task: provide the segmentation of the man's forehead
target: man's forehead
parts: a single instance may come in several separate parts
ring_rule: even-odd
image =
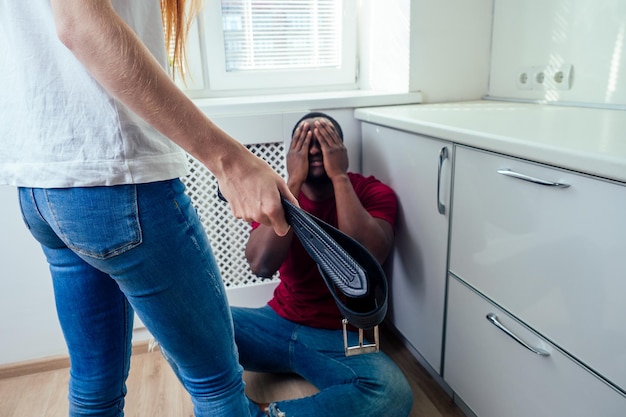
[[[300,124],[307,123],[313,123],[316,121],[325,121],[330,123],[330,122],[327,118],[323,117],[310,117],[312,118],[303,119],[300,123]]]

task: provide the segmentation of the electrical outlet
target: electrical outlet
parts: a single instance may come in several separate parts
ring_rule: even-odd
[[[573,72],[573,65],[569,64],[560,64],[562,65],[531,66],[527,66],[519,68],[516,74],[516,84],[518,90],[568,90],[572,88]]]
[[[572,85],[573,67],[571,64],[564,64],[554,67],[549,68],[547,73],[550,85],[554,88],[560,90],[570,90]]]
[[[537,66],[532,67],[531,76],[532,88],[538,90],[546,88],[546,72],[545,67]]]
[[[516,85],[519,90],[529,90],[533,88],[531,79],[532,73],[532,67],[523,67],[518,70],[516,80]]]

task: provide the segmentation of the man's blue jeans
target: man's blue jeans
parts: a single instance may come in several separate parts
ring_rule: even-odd
[[[411,389],[402,372],[388,356],[381,352],[345,357],[342,331],[318,329],[300,325],[281,318],[267,305],[260,308],[249,308],[233,307],[232,312],[235,328],[235,339],[239,349],[241,362],[245,369],[262,372],[285,373],[295,373],[305,378],[320,390],[318,394],[301,399],[275,402],[269,406],[272,417],[408,417],[414,400]],[[349,331],[349,344],[358,345],[358,333]]]
[[[68,348],[71,362],[69,394],[70,416],[122,416],[130,358],[134,310],[174,363],[179,377],[192,398],[197,416],[249,416],[249,405],[244,393],[242,374],[233,337],[232,321],[224,287],[205,232],[180,179],[138,185],[57,189],[20,188],[20,202],[24,219],[31,232],[42,246],[50,266],[58,315]]]

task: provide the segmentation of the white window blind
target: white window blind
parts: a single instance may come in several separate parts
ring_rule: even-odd
[[[220,91],[249,93],[253,91],[279,92],[323,90],[329,88],[356,88],[357,16],[356,0],[213,0],[206,3],[199,23],[203,61],[206,69],[203,73],[205,91],[210,95]]]
[[[341,1],[331,0],[302,0],[280,1],[254,0],[222,0],[222,15],[226,71],[275,70],[302,68],[336,68],[341,66],[341,33],[342,29],[341,12]]]

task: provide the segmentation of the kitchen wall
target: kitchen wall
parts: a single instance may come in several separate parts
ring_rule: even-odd
[[[410,91],[422,91],[424,103],[473,100],[485,97],[626,108],[626,0],[412,0],[410,7]],[[563,74],[562,82],[557,83],[554,77]],[[536,81],[542,75],[543,83]]]
[[[65,353],[66,349],[57,320],[48,268],[45,258],[38,244],[30,235],[23,223],[19,210],[16,187],[0,186],[0,259],[0,364],[14,362],[30,358],[37,358]]]
[[[494,0],[412,0],[410,11],[411,18],[410,37],[410,76],[409,85],[410,91],[421,91],[425,103],[453,101],[476,100],[482,98],[488,91],[491,37],[492,33],[492,19]],[[516,0],[522,5],[526,0]]]
[[[359,38],[360,83],[361,89],[370,90],[407,92],[409,87],[409,48],[411,17],[410,11],[412,6],[409,0],[388,0],[384,1],[370,0],[361,2],[359,21]]]
[[[490,72],[489,95],[493,97],[503,97],[517,99],[544,100],[554,102],[580,103],[590,105],[626,106],[626,0],[494,0],[493,37]],[[561,70],[568,69],[570,64],[573,68],[570,76],[571,86],[567,83],[567,71],[563,72],[565,77],[559,85],[553,78]],[[544,73],[544,84],[537,82],[535,76]],[[523,73],[527,75],[527,83],[520,83]]]

